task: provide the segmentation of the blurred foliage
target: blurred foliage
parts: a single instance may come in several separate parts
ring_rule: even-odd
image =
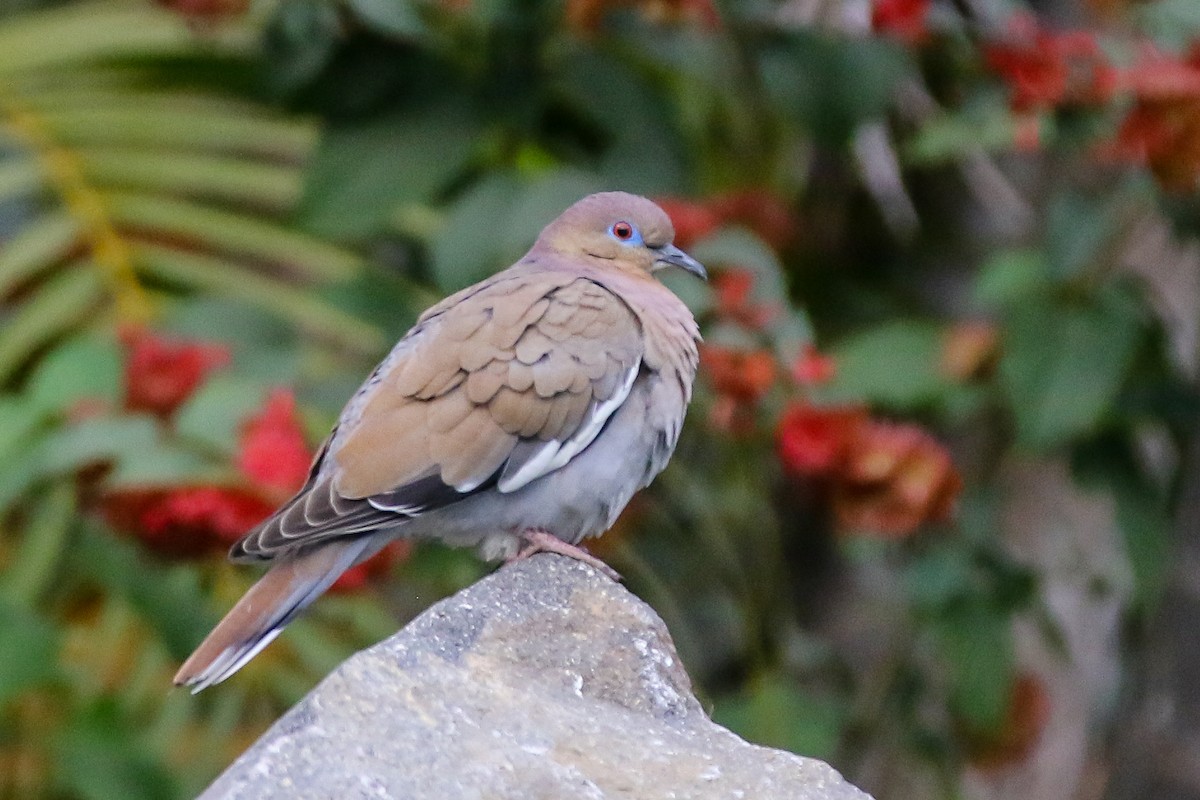
[[[29,3],[6,4],[0,28],[0,797],[191,797],[332,666],[486,570],[469,554],[428,546],[398,552],[351,577],[231,682],[197,697],[167,690],[173,669],[254,577],[222,562],[223,547],[276,504],[361,377],[430,302],[513,261],[558,211],[592,190],[618,188],[659,198],[675,219],[679,241],[713,270],[711,285],[669,281],[700,317],[707,337],[696,401],[673,464],[595,546],[664,617],[714,717],[751,739],[828,759],[853,781],[886,797],[894,785],[923,787],[907,796],[958,796],[963,775],[1019,765],[1037,743],[1053,700],[1017,645],[1018,622],[1066,662],[1073,656],[1046,594],[1056,576],[1020,542],[1103,536],[1026,513],[1012,476],[1031,465],[1065,464],[1072,490],[1108,510],[1119,537],[1109,570],[1084,576],[1090,591],[1116,602],[1132,656],[1138,627],[1153,611],[1171,555],[1170,524],[1197,411],[1197,290],[1130,256],[1155,220],[1177,256],[1195,233],[1200,158],[1200,19],[1189,0],[1061,4],[1088,26],[1063,32],[1006,2],[710,0],[290,0],[190,0]]]

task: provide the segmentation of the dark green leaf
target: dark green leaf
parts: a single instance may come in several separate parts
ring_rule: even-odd
[[[173,658],[183,660],[218,620],[211,600],[200,584],[200,572],[187,565],[167,565],[153,561],[139,550],[135,544],[95,529],[81,531],[73,556],[74,569],[105,590],[126,599],[155,630]]]
[[[900,409],[912,410],[935,401],[951,384],[939,371],[943,337],[936,325],[914,321],[899,321],[884,324],[854,335],[834,348],[832,354],[837,365],[837,372],[833,381],[826,389],[829,398],[866,401]]]
[[[346,124],[327,131],[309,169],[305,196],[299,212],[306,225],[318,233],[339,238],[360,238],[382,231],[397,206],[404,203],[425,203],[461,171],[471,155],[481,126],[461,104],[446,104],[440,107],[423,107],[417,112],[398,114],[355,125]]]
[[[972,730],[985,733],[997,730],[1005,718],[1014,676],[1013,650],[1009,616],[990,607],[980,599],[960,603],[951,612],[936,622],[936,630],[941,651],[950,670],[952,708]]]
[[[1000,380],[1015,415],[1019,443],[1029,448],[1046,449],[1093,430],[1111,407],[1130,368],[1142,331],[1140,310],[1130,299],[1114,291],[1106,293],[1089,304],[1058,303],[1043,299],[1022,304],[1011,309],[1004,332],[1004,352],[1000,367]]]
[[[1004,308],[1050,285],[1048,268],[1044,254],[1036,250],[1007,250],[995,254],[980,269],[974,288],[974,301],[985,309],[997,309]]]
[[[148,748],[137,740],[138,729],[133,721],[122,717],[113,701],[104,699],[75,717],[57,744],[55,774],[62,787],[83,800],[127,800],[132,797],[147,800],[171,800],[178,795],[178,787],[167,768],[151,756]]]
[[[382,34],[403,38],[417,37],[425,32],[425,25],[413,4],[410,0],[348,0],[348,5],[352,13],[356,16],[368,27]]]
[[[4,597],[0,595],[0,641],[3,645],[0,649],[0,709],[4,708],[7,702],[24,690],[53,680],[58,676],[57,655],[60,644],[58,632],[53,625],[31,611],[11,603]]]
[[[719,701],[713,711],[713,719],[751,741],[761,745],[780,748],[809,757],[828,759],[835,755],[846,719],[846,709],[840,701],[806,692],[784,676],[772,675],[761,679],[744,695]]]
[[[902,49],[887,41],[844,38],[804,32],[791,36],[782,47],[766,51],[762,57],[762,71],[767,89],[779,108],[810,129],[819,140],[832,146],[843,145],[863,122],[881,118],[890,102],[893,89],[909,73],[910,67],[907,55]]]

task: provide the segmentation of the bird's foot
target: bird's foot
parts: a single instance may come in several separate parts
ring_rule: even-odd
[[[578,546],[565,542],[547,531],[539,529],[526,530],[520,535],[525,545],[509,561],[509,563],[525,559],[538,552],[550,552],[570,557],[594,568],[615,582],[622,582],[622,576],[615,570],[600,559]]]

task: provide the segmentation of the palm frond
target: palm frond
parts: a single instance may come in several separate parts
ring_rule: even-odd
[[[96,2],[28,14],[0,25],[0,228],[8,231],[0,251],[0,383],[8,379],[44,346],[98,315],[137,324],[154,318],[164,292],[213,292],[253,304],[341,347],[368,352],[381,346],[380,332],[319,299],[310,287],[353,280],[362,267],[357,255],[287,226],[283,220],[301,196],[303,166],[315,143],[317,130],[310,121],[285,116],[240,98],[193,88],[163,91],[155,86],[154,57],[227,58],[244,48],[239,41],[198,41],[175,15],[143,4]]]

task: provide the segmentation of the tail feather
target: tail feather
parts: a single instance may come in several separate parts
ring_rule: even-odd
[[[174,684],[190,686],[193,694],[228,678],[266,647],[300,612],[326,590],[349,567],[371,555],[379,547],[371,545],[369,536],[340,543],[330,543],[274,566],[243,596],[184,663],[174,677]]]

